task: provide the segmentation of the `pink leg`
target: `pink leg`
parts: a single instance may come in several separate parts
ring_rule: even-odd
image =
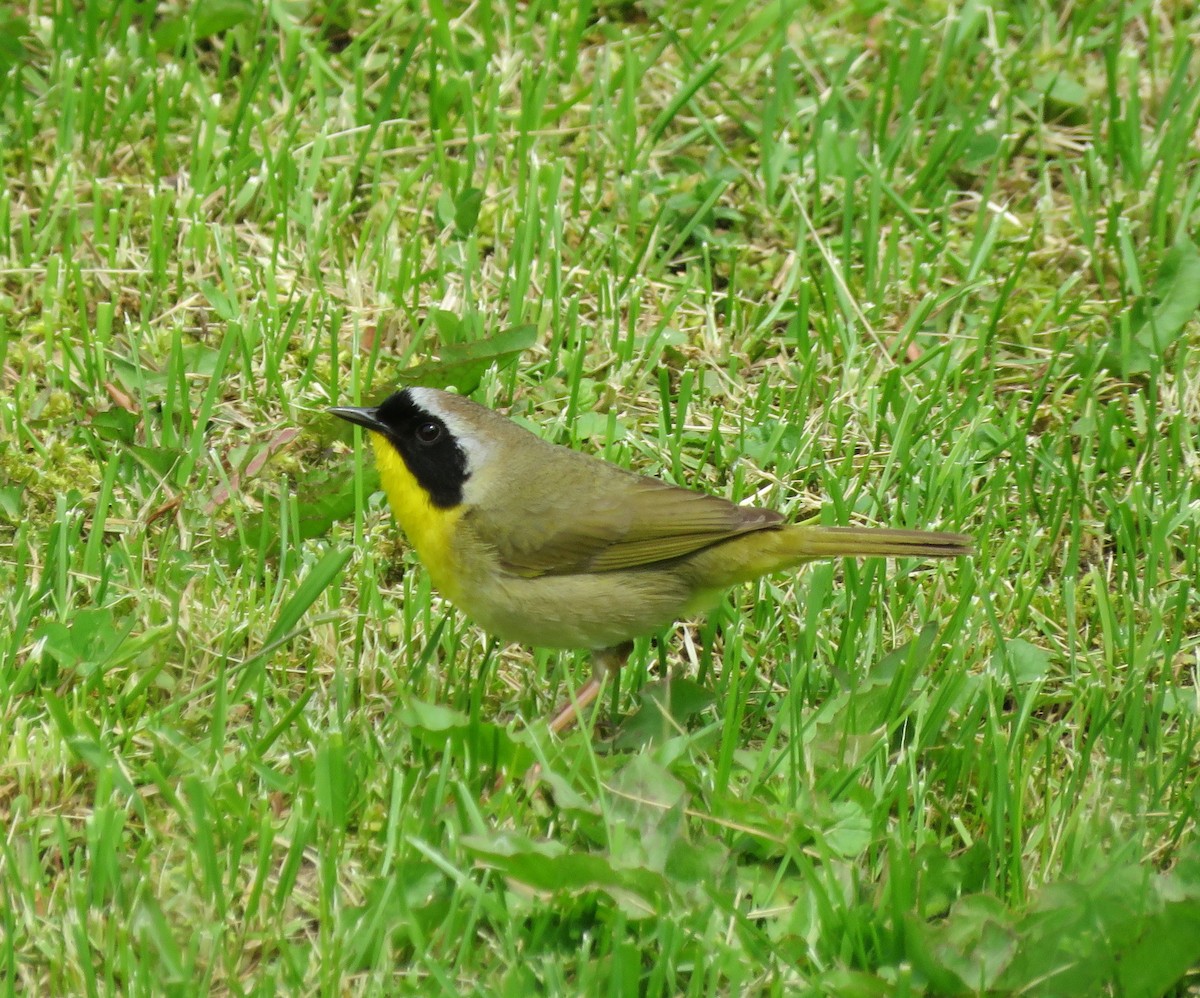
[[[549,729],[558,736],[577,723],[583,711],[595,701],[602,689],[606,679],[615,677],[627,660],[632,648],[632,641],[615,647],[597,650],[593,654],[593,676],[577,693],[575,698],[566,702],[555,711],[549,723]]]
[[[577,723],[582,712],[594,702],[601,692],[605,680],[610,676],[615,677],[626,661],[632,649],[632,641],[622,645],[596,651],[593,655],[593,676],[577,693],[574,699],[569,699],[556,710],[549,721],[549,729],[556,735],[560,735]],[[541,771],[541,765],[535,762],[525,774],[524,782],[527,788],[532,788],[538,781]],[[497,778],[492,788],[493,793],[506,783],[506,776],[502,773]]]

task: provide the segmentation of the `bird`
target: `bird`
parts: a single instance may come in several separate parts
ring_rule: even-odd
[[[370,407],[336,406],[328,412],[368,431],[381,483],[394,517],[439,593],[492,636],[536,647],[591,650],[593,676],[550,716],[547,727],[557,735],[569,729],[628,660],[635,638],[660,633],[678,620],[712,608],[728,588],[818,560],[851,557],[955,558],[973,554],[973,538],[954,532],[791,523],[777,510],[744,505],[632,472],[604,460],[543,439],[502,414],[460,395],[427,387],[406,387]]]

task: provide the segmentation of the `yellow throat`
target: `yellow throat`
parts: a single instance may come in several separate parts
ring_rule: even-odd
[[[456,584],[458,575],[452,541],[455,525],[463,511],[462,506],[443,510],[434,506],[427,491],[416,480],[395,448],[379,433],[371,431],[370,436],[382,485],[395,518],[427,570],[436,588],[452,602],[460,597],[460,587]]]

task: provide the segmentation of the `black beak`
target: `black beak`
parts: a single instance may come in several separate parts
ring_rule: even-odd
[[[381,433],[386,432],[386,426],[378,419],[378,407],[331,407],[328,412],[359,426]]]

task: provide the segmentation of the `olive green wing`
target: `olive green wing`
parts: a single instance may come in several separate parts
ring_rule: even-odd
[[[678,558],[737,535],[778,525],[785,519],[775,511],[737,506],[727,500],[673,486],[588,459],[588,464],[556,465],[554,482],[528,482],[521,500],[502,517],[476,508],[469,513],[476,535],[494,548],[506,570],[525,576],[576,574],[626,569]]]

